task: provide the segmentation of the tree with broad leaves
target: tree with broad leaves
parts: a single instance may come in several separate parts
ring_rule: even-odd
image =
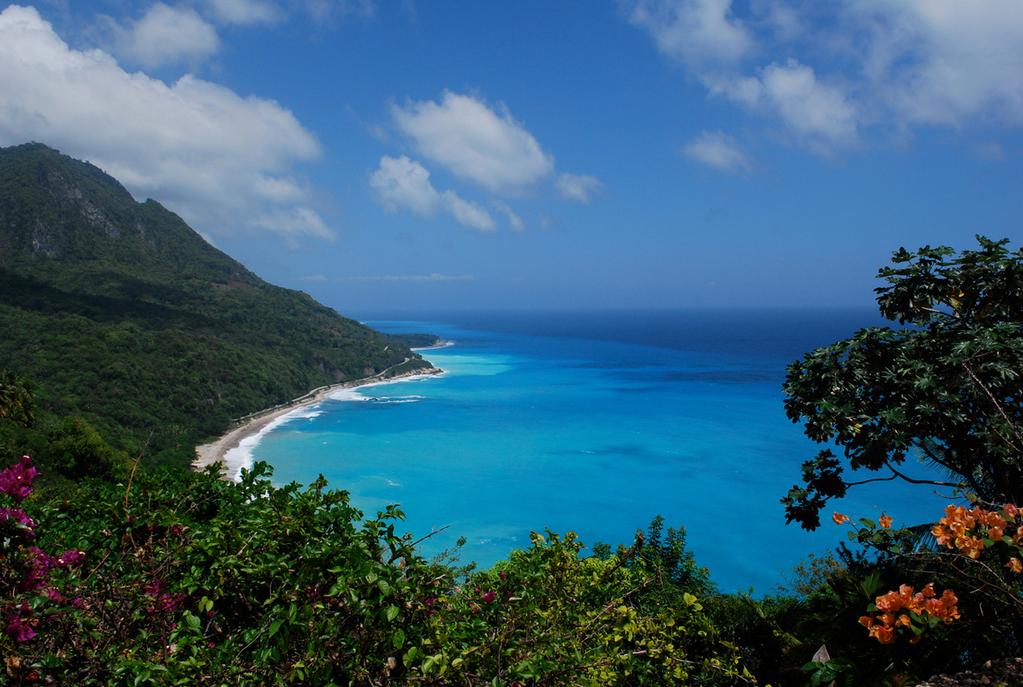
[[[12,373],[6,370],[0,370],[0,420],[5,419],[11,420],[19,424],[26,426],[32,425],[35,419],[34,414],[34,404],[32,394],[27,384]]]
[[[835,445],[802,464],[803,485],[794,485],[783,499],[787,520],[812,530],[820,525],[820,512],[830,499],[844,496],[849,488],[863,483],[892,480],[962,489],[989,503],[1023,502],[1023,249],[1009,250],[1007,238],[996,242],[978,235],[979,249],[957,252],[950,248],[926,246],[913,253],[901,248],[878,274],[887,284],[875,290],[881,314],[902,327],[866,327],[848,339],[813,351],[789,366],[784,386],[786,415],[794,422],[803,422],[805,434],[818,443]],[[914,474],[906,459],[919,456],[942,470],[945,479],[928,479]],[[881,473],[858,480],[849,479],[848,472]]]

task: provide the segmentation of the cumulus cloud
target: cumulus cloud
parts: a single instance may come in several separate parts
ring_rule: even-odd
[[[725,0],[634,0],[626,6],[628,21],[648,33],[661,52],[686,68],[687,75],[716,95],[724,95],[750,111],[783,124],[791,139],[819,153],[829,154],[862,140],[866,131],[902,131],[922,124],[965,128],[977,123],[1016,126],[1023,123],[1023,3],[1016,0],[865,0],[853,3],[806,3],[799,0],[751,0],[746,4]],[[785,61],[763,57],[785,51]]]
[[[732,15],[731,0],[637,0],[628,7],[628,15],[631,23],[646,30],[663,53],[694,68],[703,69],[722,64],[731,65],[748,55],[754,46],[753,35]]]
[[[593,176],[564,173],[557,178],[556,187],[563,198],[576,201],[585,204],[589,203],[592,195],[604,187],[600,180]]]
[[[521,232],[525,230],[525,223],[517,213],[515,213],[511,207],[505,203],[500,201],[493,201],[493,205],[497,211],[504,215],[511,229],[516,232]]]
[[[847,9],[849,22],[863,33],[869,88],[908,123],[962,126],[979,117],[1014,125],[1023,124],[1023,8],[1023,4],[1015,0],[976,0],[966,3],[955,0],[873,0]]]
[[[553,157],[544,151],[534,136],[512,117],[505,106],[493,109],[477,98],[445,91],[439,101],[412,101],[401,107],[392,107],[392,117],[397,128],[410,139],[420,154],[430,161],[441,165],[461,179],[475,183],[495,193],[515,193],[543,179],[554,171]]]
[[[386,209],[392,212],[407,210],[425,218],[444,212],[464,226],[483,231],[491,231],[497,228],[493,218],[483,207],[462,198],[452,190],[438,192],[430,180],[430,173],[420,163],[405,156],[397,158],[383,156],[380,160],[378,167],[370,176],[370,185]]]
[[[184,7],[173,7],[157,2],[140,19],[126,26],[108,19],[108,27],[113,37],[112,46],[115,53],[124,59],[147,68],[153,68],[176,63],[198,63],[219,51],[220,42],[215,28],[192,9]]]
[[[441,194],[443,207],[462,225],[484,231],[492,231],[496,229],[496,223],[488,212],[478,204],[464,200],[453,191],[448,190]]]
[[[290,174],[294,163],[319,156],[320,145],[290,112],[271,100],[243,96],[216,84],[187,75],[170,85],[141,73],[127,73],[111,56],[99,50],[79,51],[71,49],[33,8],[10,6],[0,16],[0,146],[35,140],[46,143],[76,157],[87,159],[119,179],[138,197],[150,196],[164,203],[194,226],[214,235],[249,228],[260,228],[288,235],[333,236],[328,226],[308,204],[309,191]]]
[[[781,120],[798,139],[811,148],[826,153],[854,142],[857,136],[858,118],[856,108],[839,88],[820,82],[812,68],[793,60],[783,64],[771,63],[758,76],[740,78],[714,89],[751,108],[768,112]]]
[[[718,170],[732,173],[746,171],[752,168],[748,158],[733,138],[719,131],[704,131],[692,141],[683,148],[683,154],[690,159]]]
[[[226,24],[251,25],[272,23],[278,21],[282,15],[280,8],[267,0],[207,0],[207,5],[218,20]]]
[[[440,195],[429,180],[430,174],[421,164],[404,156],[397,158],[383,156],[380,160],[378,169],[373,172],[370,178],[370,184],[385,207],[390,211],[410,210],[416,214],[423,216],[434,215],[439,209]]]

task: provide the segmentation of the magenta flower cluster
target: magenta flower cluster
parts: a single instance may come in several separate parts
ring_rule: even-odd
[[[144,590],[145,594],[150,597],[151,601],[147,610],[150,614],[159,613],[168,613],[177,610],[185,600],[186,595],[182,593],[168,593],[164,592],[164,582],[158,578],[155,578],[144,586]]]
[[[23,500],[32,492],[32,482],[38,473],[29,456],[21,456],[19,463],[9,466],[0,472],[0,493],[9,494],[17,503]]]
[[[66,597],[58,590],[47,583],[52,570],[76,566],[84,560],[85,553],[74,548],[54,557],[36,546],[27,546],[35,537],[36,524],[23,509],[16,507],[2,507],[0,511],[0,527],[15,529],[14,536],[7,537],[6,546],[20,552],[20,556],[10,556],[9,560],[21,559],[22,566],[21,578],[16,585],[19,593],[34,592],[51,601],[68,604]],[[5,494],[19,503],[32,493],[33,480],[38,474],[29,456],[22,456],[19,462],[0,471],[0,494]],[[31,606],[26,600],[8,606],[6,633],[16,641],[25,642],[37,636],[36,623]],[[81,607],[82,599],[75,599],[70,602],[73,607]],[[7,557],[8,551],[0,550],[0,558]],[[0,536],[0,548],[5,547]]]

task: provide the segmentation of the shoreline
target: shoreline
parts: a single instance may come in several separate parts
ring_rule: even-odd
[[[267,433],[301,410],[320,404],[342,390],[354,390],[365,387],[430,378],[446,373],[443,369],[434,367],[429,370],[417,370],[386,377],[380,376],[386,372],[355,380],[351,380],[317,388],[287,403],[250,414],[239,419],[240,424],[230,429],[214,441],[195,447],[196,456],[191,465],[194,470],[204,470],[210,466],[220,464],[223,479],[239,481],[242,469],[250,469],[252,465],[251,451]],[[451,346],[454,342],[445,342],[440,348]]]
[[[456,342],[452,340],[438,339],[438,341],[430,346],[416,347],[410,347],[411,350],[415,352],[448,348],[454,346]]]

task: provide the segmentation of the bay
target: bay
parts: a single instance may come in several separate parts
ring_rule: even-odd
[[[367,324],[387,332],[428,332],[456,342],[450,347],[422,352],[446,374],[436,378],[368,387],[342,395],[275,428],[254,448],[254,458],[272,463],[276,481],[308,483],[322,473],[333,487],[348,490],[356,507],[371,513],[397,502],[408,516],[403,525],[417,537],[446,528],[420,545],[425,555],[436,555],[466,537],[459,558],[486,566],[529,544],[530,531],[576,531],[584,542],[631,543],[635,532],[660,513],[671,526],[685,525],[689,547],[722,591],[769,592],[790,578],[790,572],[809,552],[826,553],[846,538],[847,529],[832,524],[827,510],[820,530],[810,533],[786,524],[780,498],[800,478],[800,464],[820,450],[785,415],[781,388],[786,365],[811,349],[849,335],[861,326],[880,324],[869,310],[745,310],[644,312],[449,313],[369,319]],[[834,507],[854,517],[876,517],[885,510],[896,518],[896,526],[934,520],[946,501],[928,488],[889,481],[855,489]],[[913,466],[915,474],[928,474],[927,466]]]

